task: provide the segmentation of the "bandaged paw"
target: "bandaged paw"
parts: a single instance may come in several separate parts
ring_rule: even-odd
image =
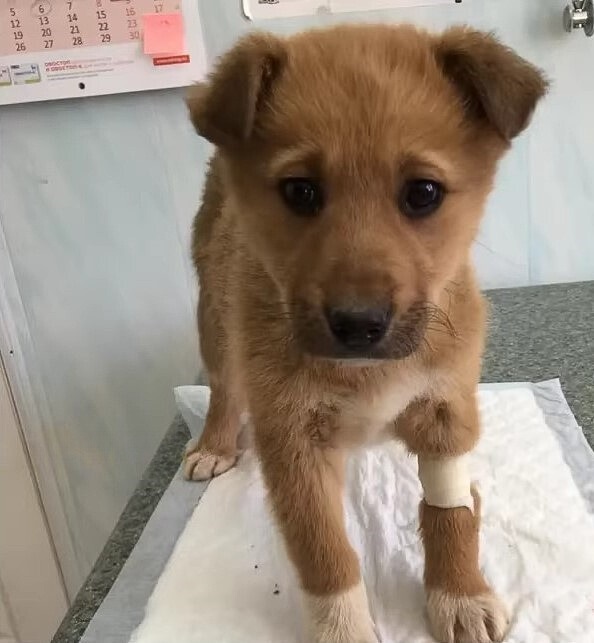
[[[428,590],[427,601],[427,608],[431,630],[435,639],[440,643],[497,643],[503,641],[509,627],[509,617],[506,607],[495,594],[491,591],[475,596],[453,595],[437,589]]]
[[[467,507],[474,513],[474,502],[471,490],[471,482],[467,455],[435,458],[419,455],[418,460],[418,474],[423,489],[425,502],[431,506],[445,509],[463,507]]]

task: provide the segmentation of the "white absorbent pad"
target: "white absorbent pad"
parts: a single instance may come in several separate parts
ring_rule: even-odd
[[[473,478],[478,481],[483,500],[481,540],[481,565],[488,580],[506,601],[513,615],[509,643],[594,643],[594,519],[568,468],[554,433],[547,426],[530,388],[480,391],[480,402],[483,436],[469,463]],[[212,481],[186,526],[148,602],[144,619],[130,639],[135,643],[294,643],[304,640],[301,601],[297,581],[267,507],[266,494],[254,456],[248,451],[235,469]],[[347,528],[352,544],[359,554],[373,615],[384,643],[431,643],[425,618],[422,582],[423,554],[418,532],[417,506],[422,494],[414,461],[399,445],[387,444],[355,454],[349,464],[345,503]]]

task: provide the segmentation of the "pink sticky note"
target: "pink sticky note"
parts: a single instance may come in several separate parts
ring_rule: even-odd
[[[143,27],[143,50],[145,54],[153,56],[163,54],[181,54],[185,53],[185,46],[183,22],[183,17],[181,13],[148,13],[142,15]]]

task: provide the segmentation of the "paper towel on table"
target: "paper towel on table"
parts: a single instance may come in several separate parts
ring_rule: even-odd
[[[192,438],[196,438],[202,430],[208,409],[210,397],[210,388],[207,386],[187,385],[189,386],[179,386],[174,388],[174,395],[177,407],[189,430]]]
[[[529,389],[479,392],[483,437],[472,459],[472,473],[480,482],[483,504],[481,560],[486,576],[512,609],[512,625],[508,643],[593,643],[594,629],[594,520],[575,484],[558,445]],[[212,482],[185,528],[148,604],[145,618],[131,639],[135,643],[261,643],[271,642],[295,643],[302,640],[300,597],[294,573],[266,507],[266,498],[256,461],[249,450],[237,468]],[[349,462],[345,502],[347,527],[352,544],[359,553],[373,614],[384,643],[431,643],[425,620],[421,579],[423,559],[418,533],[417,506],[421,494],[414,461],[395,443],[360,452]]]

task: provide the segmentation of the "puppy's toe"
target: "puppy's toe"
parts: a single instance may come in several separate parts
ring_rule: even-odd
[[[354,628],[350,630],[344,629],[339,625],[335,628],[318,628],[314,635],[314,639],[315,643],[382,643],[373,622],[356,624]]]
[[[381,643],[376,627],[369,611],[364,584],[360,583],[354,587],[342,593],[321,597],[307,596],[307,604],[313,627],[313,642],[318,643]]]
[[[509,627],[509,617],[506,608],[497,596],[493,593],[489,592],[475,596],[458,596],[439,590],[433,589],[428,592],[427,602],[428,614],[433,636],[441,643],[493,643],[503,641]]]
[[[198,481],[210,479],[227,471],[235,465],[238,459],[237,454],[218,454],[204,450],[197,450],[185,454],[183,464],[184,477],[188,480]]]

